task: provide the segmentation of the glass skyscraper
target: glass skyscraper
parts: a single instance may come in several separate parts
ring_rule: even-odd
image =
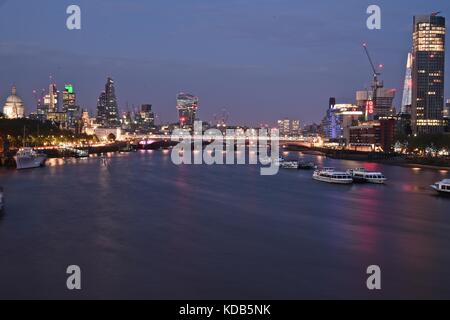
[[[192,128],[196,119],[196,115],[198,108],[198,98],[190,94],[186,93],[179,93],[177,96],[177,108],[179,117],[179,121],[180,127],[185,128]]]
[[[408,53],[406,68],[405,78],[404,83],[403,94],[401,108],[401,113],[406,114],[411,114],[412,96],[412,54]]]
[[[414,16],[413,45],[412,100],[412,129],[415,134],[423,134],[438,133],[444,130],[443,112],[444,102],[444,81],[445,59],[445,39],[446,27],[445,18],[437,14]]]
[[[113,78],[108,78],[105,87],[105,91],[100,94],[97,105],[97,123],[104,127],[109,128],[115,128],[120,127],[120,123],[119,114]]]
[[[67,114],[66,115],[67,119],[67,124],[69,128],[76,128],[77,122],[78,120],[81,116],[79,108],[76,103],[76,94],[74,90],[73,85],[69,84],[68,84],[64,86],[63,96],[63,100],[62,98],[63,104],[62,111]]]

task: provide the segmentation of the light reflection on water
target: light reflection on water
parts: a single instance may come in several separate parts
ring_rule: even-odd
[[[380,264],[383,274],[383,290],[379,297],[415,298],[450,297],[450,232],[449,199],[437,197],[428,186],[445,177],[445,172],[330,159],[291,152],[289,156],[314,161],[320,166],[345,170],[360,167],[383,172],[390,179],[386,185],[362,185],[340,186],[325,184],[311,180],[312,172],[283,170],[276,176],[262,177],[257,166],[173,166],[169,152],[149,151],[126,154],[108,154],[109,166],[102,165],[101,156],[84,159],[49,159],[49,167],[28,171],[0,170],[0,183],[5,189],[7,201],[6,215],[0,220],[0,297],[71,297],[61,285],[65,283],[64,267],[76,263],[81,265],[86,275],[88,284],[78,297],[117,298],[243,299],[288,298],[371,298],[365,287],[366,266]],[[42,290],[27,290],[29,283]]]

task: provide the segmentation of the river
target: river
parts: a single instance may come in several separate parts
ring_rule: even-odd
[[[142,151],[128,154],[109,154],[109,166],[105,166],[99,158],[79,159],[50,159],[47,167],[25,171],[0,169],[0,185],[5,188],[6,208],[0,223],[0,299],[9,298],[115,299],[126,298],[149,299],[256,299],[355,298],[359,299],[402,298],[450,298],[450,199],[435,195],[429,185],[450,175],[447,171],[426,170],[306,156],[321,165],[345,169],[364,166],[369,169],[383,171],[390,181],[385,185],[331,185],[311,180],[312,172],[282,170],[276,176],[260,176],[259,166],[243,165],[208,166],[204,165],[176,166],[171,163],[170,154],[157,151]],[[70,265],[79,265],[82,273],[82,291],[69,291],[66,287],[66,268]],[[382,291],[369,291],[366,286],[366,270],[371,264],[381,267]]]

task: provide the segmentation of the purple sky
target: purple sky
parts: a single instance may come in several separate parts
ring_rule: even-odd
[[[35,105],[32,90],[47,88],[51,74],[61,89],[65,83],[72,83],[78,93],[80,105],[93,111],[107,76],[114,77],[120,107],[152,103],[162,122],[176,121],[175,97],[178,91],[187,91],[200,97],[200,118],[209,121],[225,107],[230,114],[230,121],[250,124],[273,123],[279,118],[289,117],[304,122],[319,121],[323,116],[330,96],[336,96],[339,102],[354,102],[354,91],[370,86],[371,72],[361,44],[367,42],[376,63],[383,63],[385,85],[399,89],[396,105],[399,106],[407,53],[411,46],[412,15],[441,11],[450,19],[450,2],[446,0],[373,1],[357,0],[225,0],[39,0],[0,0],[0,105],[9,94],[12,83],[16,84],[29,112],[33,111]],[[82,31],[70,31],[66,29],[66,9],[69,4],[79,4],[82,10]],[[369,4],[379,4],[382,9],[382,31],[371,31],[366,28],[366,10]],[[446,93],[450,97],[450,80],[447,76]]]

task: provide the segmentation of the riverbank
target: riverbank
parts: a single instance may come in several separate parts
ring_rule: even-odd
[[[301,152],[305,154],[325,156],[332,159],[357,161],[366,162],[373,162],[396,166],[428,169],[437,170],[450,170],[450,159],[446,158],[434,158],[428,157],[428,158],[408,156],[394,153],[371,152],[367,152],[348,150],[333,150],[322,148],[308,148],[291,146],[285,149],[286,151]]]
[[[98,155],[106,153],[117,152],[130,152],[136,150],[136,147],[128,144],[125,142],[118,142],[103,146],[98,146],[84,147],[73,149],[49,149],[41,150],[42,153],[46,154],[49,159],[56,158],[65,158],[78,157],[81,155],[76,151],[85,151],[89,155]],[[15,163],[14,156],[17,151],[12,151],[5,155],[0,156],[0,167],[15,167]]]

